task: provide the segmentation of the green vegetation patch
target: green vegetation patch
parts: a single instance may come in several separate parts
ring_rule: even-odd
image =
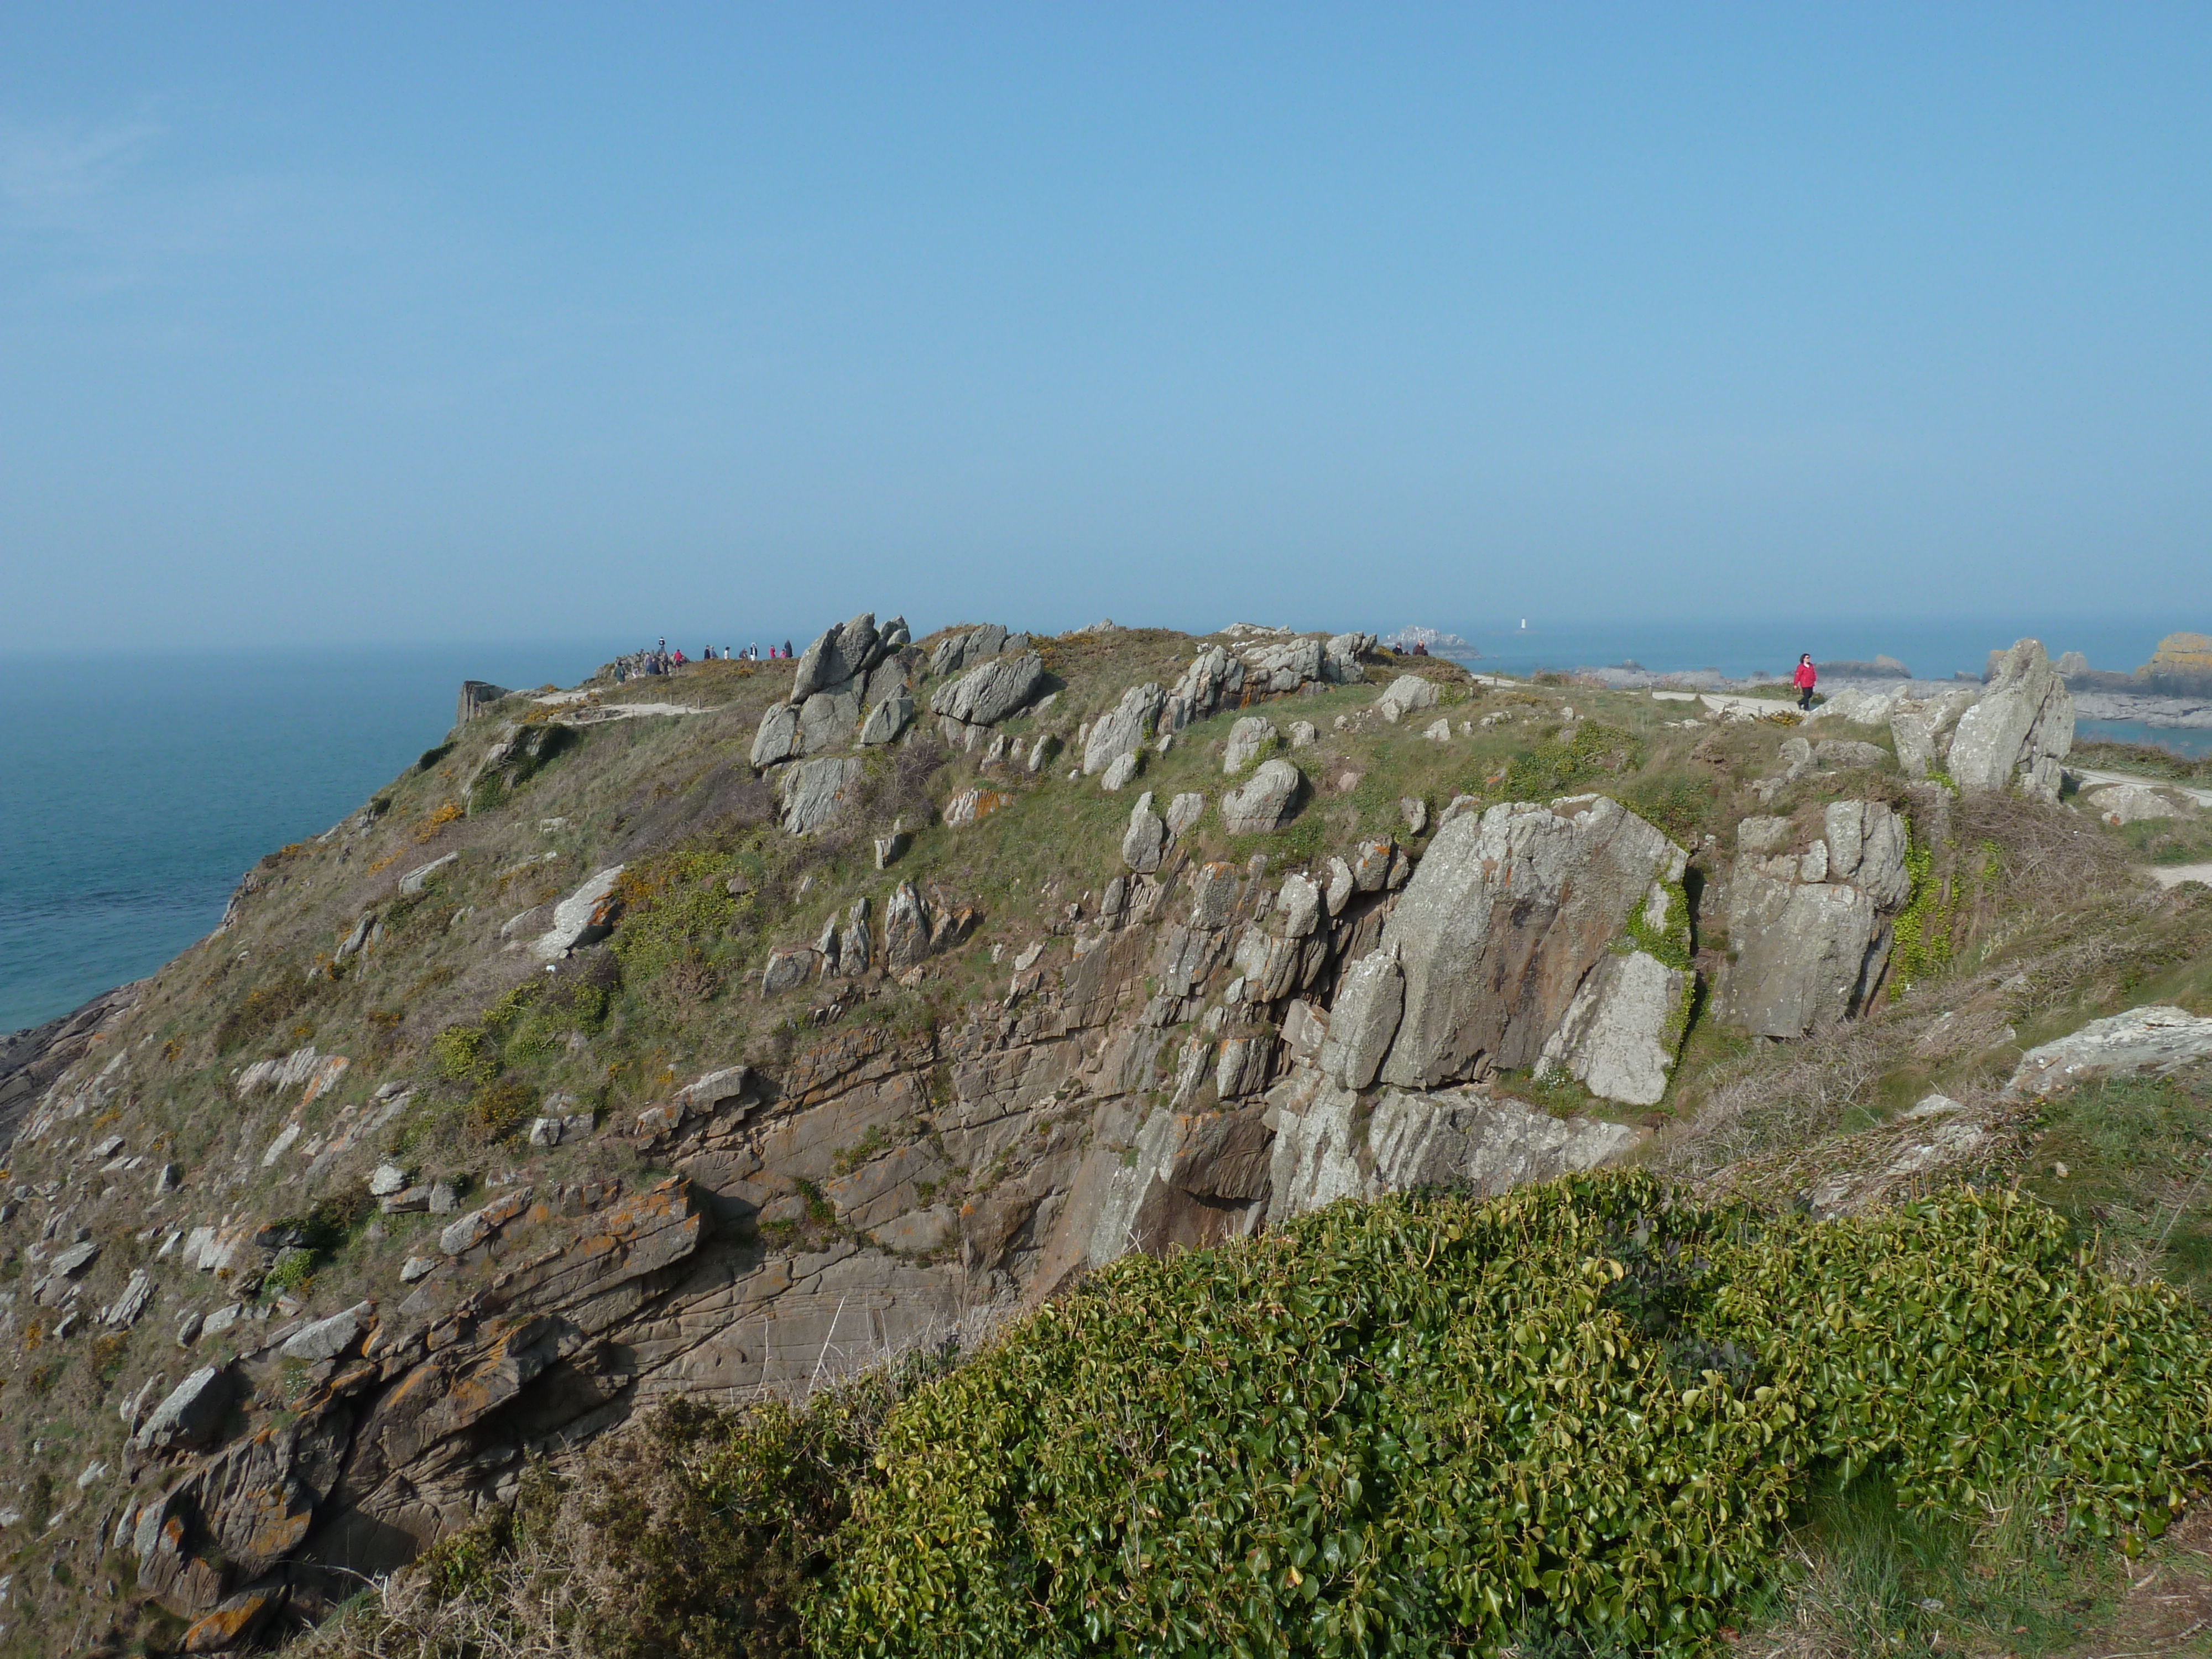
[[[2191,784],[2212,784],[2212,757],[2188,757],[2157,745],[2097,741],[2076,741],[2069,754],[2069,763],[2076,768],[2124,772],[2151,778]]]
[[[2142,820],[2120,826],[2116,834],[2137,856],[2154,865],[2185,865],[2212,861],[2212,814],[2191,814],[2166,818]]]
[[[642,988],[671,970],[705,959],[721,944],[738,914],[741,901],[726,891],[734,857],[728,848],[706,843],[678,848],[626,869],[620,881],[625,918],[612,946],[629,981]]]
[[[1501,799],[1545,800],[1575,792],[1577,787],[1594,778],[1615,776],[1632,769],[1641,763],[1643,744],[1634,733],[1594,720],[1586,720],[1577,726],[1571,735],[1553,738],[1516,754],[1508,762],[1495,792]]]
[[[2098,1240],[2108,1259],[2133,1270],[2154,1272],[2189,1289],[2201,1299],[2212,1299],[2212,1074],[2200,1068],[2172,1078],[2110,1078],[2062,1093],[2040,1104],[2039,1139],[2027,1178],[2032,1191],[2075,1223],[2080,1236]]]
[[[1636,780],[1617,793],[1620,803],[1665,832],[1678,845],[1694,849],[1703,832],[1722,827],[1717,819],[1723,797],[1719,780],[1711,774],[1681,769],[1657,772]]]
[[[1875,1216],[1828,1223],[1677,1205],[1644,1173],[1581,1176],[1486,1202],[1433,1195],[1331,1208],[1272,1237],[1162,1260],[1127,1257],[894,1412],[826,1584],[804,1607],[808,1638],[823,1655],[1495,1651],[1540,1626],[1663,1654],[1695,1653],[1772,1573],[1784,1528],[1818,1480],[1887,1479],[1908,1509],[1964,1511],[2005,1490],[2031,1510],[2133,1547],[2161,1530],[2212,1459],[2212,1343],[2193,1305],[2166,1285],[2128,1285],[2098,1269],[2057,1214],[2017,1194],[1957,1191]]]

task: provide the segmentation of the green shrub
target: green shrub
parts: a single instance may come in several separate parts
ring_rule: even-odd
[[[470,1127],[487,1139],[495,1142],[505,1140],[526,1130],[535,1111],[538,1098],[538,1091],[519,1079],[503,1077],[484,1084],[471,1095],[464,1115]]]
[[[481,1084],[489,1082],[500,1071],[501,1060],[495,1042],[483,1025],[457,1024],[438,1032],[430,1047],[433,1068],[441,1078],[452,1082]]]
[[[710,844],[691,846],[655,856],[624,872],[619,885],[625,908],[624,921],[611,945],[628,981],[642,989],[665,971],[710,957],[738,915],[741,901],[726,890],[732,856],[726,848]]]
[[[1964,1510],[2010,1481],[2040,1509],[2100,1535],[2156,1534],[2212,1456],[2212,1343],[2176,1291],[2117,1283],[2070,1247],[2063,1220],[2018,1194],[1957,1192],[1878,1216],[1826,1224],[1680,1206],[1641,1171],[1575,1177],[1487,1202],[1437,1195],[1330,1208],[1271,1237],[1161,1260],[1127,1257],[894,1412],[829,1578],[804,1604],[807,1636],[823,1655],[1495,1651],[1531,1629],[1662,1654],[1695,1653],[1772,1570],[1785,1521],[1814,1479],[1881,1472],[1912,1506]]]
[[[297,1290],[312,1278],[319,1260],[318,1251],[303,1246],[285,1249],[278,1256],[263,1280],[264,1290]]]
[[[678,1479],[604,1480],[588,1494],[585,1510],[624,1595],[605,1607],[595,1634],[598,1650],[625,1659],[678,1653],[763,1658],[805,1654],[796,1605],[805,1584],[823,1571],[834,1537],[848,1516],[853,1492],[868,1478],[882,1422],[905,1388],[945,1368],[936,1355],[916,1355],[890,1370],[878,1370],[814,1395],[802,1407],[772,1400],[743,1413],[725,1413],[690,1402],[673,1402],[652,1420],[647,1431],[650,1465]]]
[[[272,1038],[287,1020],[310,1010],[332,984],[324,976],[305,976],[295,969],[281,968],[232,1005],[215,1026],[214,1039],[217,1054],[227,1054],[240,1047]]]
[[[272,1231],[286,1243],[262,1282],[265,1290],[296,1290],[307,1283],[322,1263],[341,1253],[376,1213],[376,1206],[364,1185],[354,1184],[319,1199],[305,1214],[286,1217],[270,1224]]]

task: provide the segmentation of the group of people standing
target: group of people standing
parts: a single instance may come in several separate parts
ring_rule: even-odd
[[[672,652],[664,636],[654,647],[617,658],[613,670],[617,684],[630,678],[666,675],[692,661],[741,660],[757,661],[763,659],[763,647],[750,644],[742,653],[732,647],[705,647],[696,658],[690,657],[679,648]],[[765,649],[768,659],[789,659],[795,653],[788,639],[780,647],[771,641]]]

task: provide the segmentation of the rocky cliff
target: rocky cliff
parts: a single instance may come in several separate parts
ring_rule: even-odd
[[[866,614],[824,632],[794,664],[700,664],[677,675],[538,696],[471,684],[448,739],[348,820],[250,872],[216,933],[149,980],[27,1040],[0,1083],[20,1120],[0,1209],[0,1437],[21,1474],[0,1502],[7,1641],[64,1618],[216,1651],[321,1611],[512,1492],[527,1459],[557,1459],[673,1395],[733,1405],[980,1328],[1125,1253],[1205,1245],[1341,1200],[1443,1183],[1497,1190],[1630,1154],[1659,1126],[1698,1020],[1777,1040],[1833,1029],[1883,996],[1894,933],[1951,787],[2052,795],[2071,728],[2065,690],[2031,641],[1960,702],[1836,709],[1811,741],[1784,703],[1517,684],[1378,652],[1371,635],[1103,629],[1047,640],[986,625],[929,637]]]

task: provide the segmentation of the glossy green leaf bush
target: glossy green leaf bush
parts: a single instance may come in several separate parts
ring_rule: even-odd
[[[1817,1470],[1881,1468],[1911,1503],[1963,1507],[2010,1477],[2066,1520],[2100,1533],[2156,1532],[2212,1456],[2212,1343],[2177,1292],[2114,1282],[2070,1247],[2063,1221],[2020,1196],[1957,1192],[1881,1216],[1828,1224],[1680,1206],[1645,1175],[1586,1176],[1486,1201],[1440,1195],[1331,1208],[1274,1236],[1164,1260],[1127,1258],[894,1412],[825,1579],[804,1607],[808,1640],[823,1655],[1350,1654],[1496,1650],[1533,1626],[1672,1654],[1703,1650],[1732,1601],[1771,1571],[1779,1528]]]

